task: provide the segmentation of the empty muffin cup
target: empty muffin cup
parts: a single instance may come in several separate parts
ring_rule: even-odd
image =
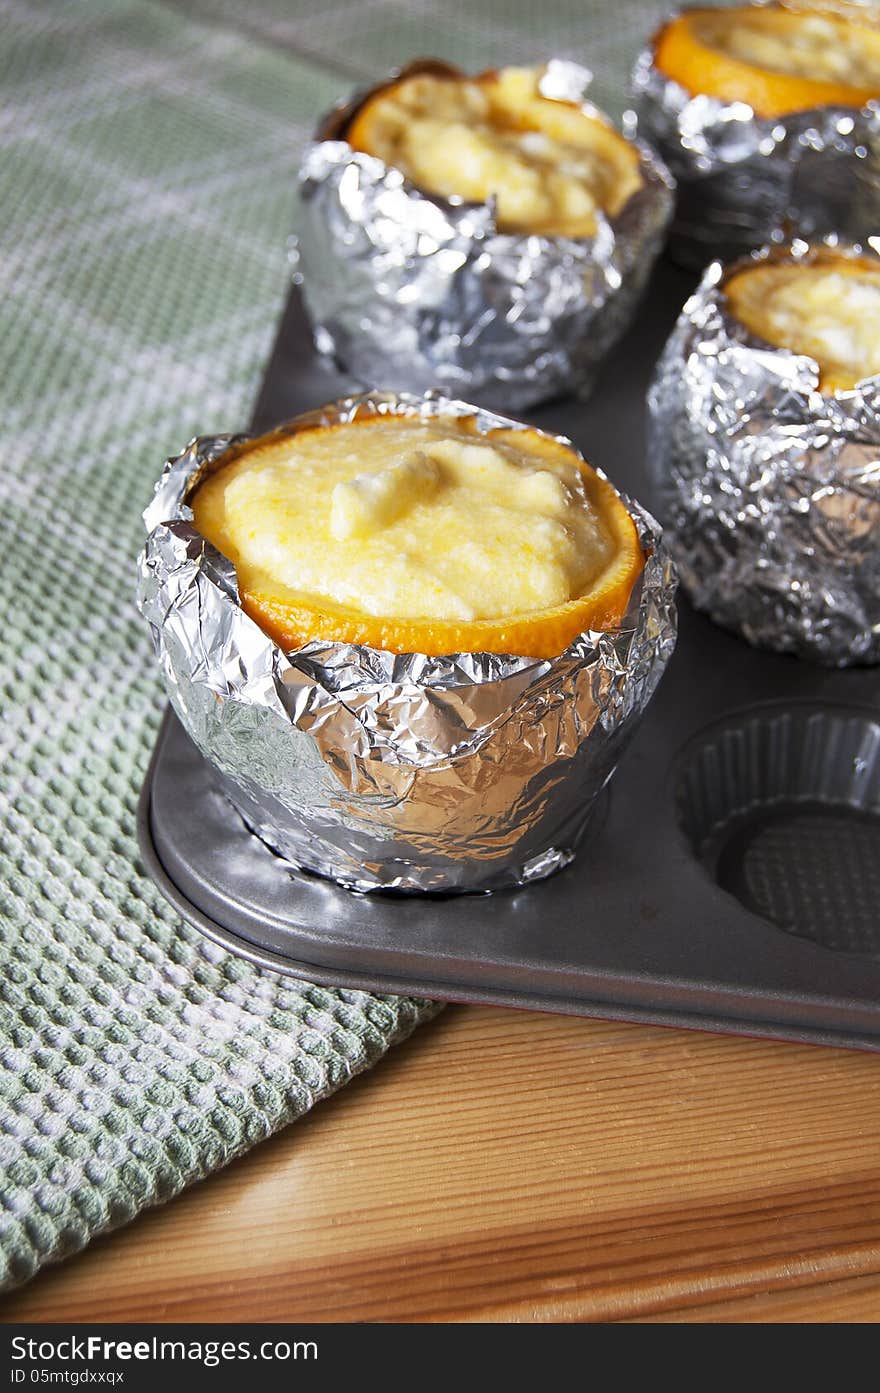
[[[712,879],[753,913],[785,930],[840,951],[871,953],[880,952],[880,921],[876,912],[880,887],[880,720],[868,711],[829,703],[793,702],[758,706],[729,715],[694,737],[677,763],[676,806],[680,827]]]

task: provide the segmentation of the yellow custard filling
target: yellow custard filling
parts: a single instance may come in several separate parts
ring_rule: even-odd
[[[820,367],[820,390],[830,393],[853,388],[857,382],[880,372],[880,266],[864,260],[827,254],[809,262],[770,263],[749,267],[734,275],[723,287],[731,311],[745,327],[774,346],[812,357]]]
[[[752,65],[782,74],[846,84],[855,87],[870,87],[880,93],[880,52],[876,36],[851,21],[823,13],[799,13],[795,23],[783,12],[770,10],[766,12],[737,11],[731,24],[716,14],[702,14],[695,27],[702,40],[722,53]]]
[[[349,423],[266,437],[204,481],[191,501],[198,530],[235,564],[244,606],[287,650],[314,637],[369,643],[399,651],[450,652],[482,647],[488,651],[521,652],[504,645],[523,629],[549,622],[549,633],[529,635],[533,647],[559,642],[558,652],[595,618],[599,628],[619,620],[642,560],[633,522],[612,488],[570,449],[532,430],[477,433],[468,417],[461,423],[375,416]]]
[[[880,95],[880,30],[849,16],[783,5],[742,6],[688,10],[665,25],[656,39],[655,62],[660,69],[694,94],[703,93],[727,101],[742,101],[751,105],[758,115],[768,117],[824,105],[859,106]]]
[[[469,202],[497,201],[497,220],[500,231],[579,237],[594,236],[599,212],[614,217],[642,184],[638,152],[599,117],[591,115],[574,104],[543,97],[539,90],[540,69],[509,68],[470,79],[420,72],[378,91],[361,107],[347,134],[353,147],[378,157],[428,192]]]

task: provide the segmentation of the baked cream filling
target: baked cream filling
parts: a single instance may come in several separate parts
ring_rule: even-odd
[[[732,58],[773,72],[810,79],[837,82],[860,88],[874,88],[880,93],[880,38],[865,27],[829,15],[799,11],[762,10],[751,8],[734,11],[703,12],[694,18],[695,33],[702,43]]]
[[[287,601],[342,606],[373,616],[472,621],[547,609],[582,595],[614,558],[616,543],[590,495],[575,456],[557,446],[538,452],[532,434],[505,430],[485,439],[449,424],[386,417],[302,432],[253,449],[208,478],[195,494],[193,507],[197,529],[236,565],[241,590]]]
[[[497,201],[497,222],[501,231],[582,237],[595,235],[598,212],[614,216],[642,184],[637,151],[603,121],[570,103],[544,98],[538,88],[540,70],[509,68],[473,79],[418,73],[376,93],[358,113],[347,135],[352,145],[400,170],[415,184],[430,193],[471,202]]]
[[[851,389],[859,381],[880,372],[880,270],[867,263],[829,259],[812,263],[771,263],[748,268],[730,279],[724,288],[731,311],[745,327],[775,346],[814,358],[820,369],[820,387],[826,391]]]

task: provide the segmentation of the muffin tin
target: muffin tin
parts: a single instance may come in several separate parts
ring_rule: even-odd
[[[698,615],[681,599],[679,647],[639,729],[593,819],[576,862],[545,882],[511,892],[461,897],[358,895],[291,869],[248,832],[213,782],[212,773],[170,712],[161,729],[138,812],[145,866],[181,915],[212,938],[261,965],[320,983],[880,1049],[880,669],[829,670],[754,649]],[[561,400],[528,414],[534,425],[566,434],[619,485],[652,506],[643,446],[644,394],[654,362],[694,281],[685,273],[661,264],[633,328],[606,362],[591,401]],[[297,288],[291,294],[253,418],[258,431],[355,387],[315,354]]]

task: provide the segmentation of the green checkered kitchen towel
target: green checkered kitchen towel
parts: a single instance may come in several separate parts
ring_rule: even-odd
[[[161,0],[0,0],[0,210],[2,465],[0,804],[0,1285],[13,1285],[150,1204],[160,1202],[292,1119],[379,1057],[436,1008],[424,1002],[293,984],[231,958],[180,923],[139,867],[134,835],[136,799],[164,701],[146,635],[132,608],[133,561],[141,543],[140,515],[163,458],[195,435],[244,425],[284,296],[284,251],[300,144],[320,112],[355,83],[423,53],[468,67],[569,55],[594,67],[597,99],[619,115],[629,63],[666,0],[488,0],[480,7],[463,0]]]
[[[338,81],[216,26],[204,25],[147,0],[0,6],[2,274],[2,471],[0,803],[0,1285],[8,1287],[217,1167],[303,1112],[377,1059],[435,1009],[426,1002],[309,986],[257,970],[219,950],[181,923],[142,873],[134,833],[136,801],[164,701],[147,635],[133,608],[134,559],[142,540],[140,514],[163,459],[197,431],[239,427],[245,422],[284,293],[284,251],[300,137],[337,90]]]

